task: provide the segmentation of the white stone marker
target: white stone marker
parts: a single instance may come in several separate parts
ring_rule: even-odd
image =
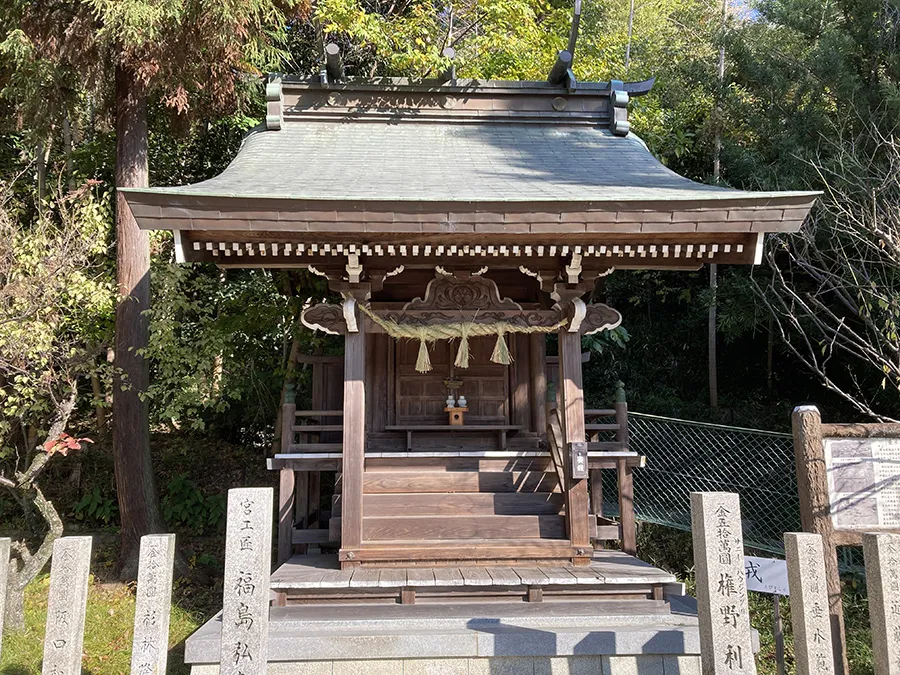
[[[167,662],[175,541],[175,534],[147,535],[141,538],[131,665],[131,675],[165,675]]]
[[[85,616],[92,545],[92,537],[61,537],[54,542],[51,569],[50,585],[44,644],[43,675],[80,675],[82,671],[82,658]]]
[[[2,655],[2,640],[4,625],[6,599],[11,545],[11,540],[8,538],[0,538],[0,655]]]
[[[808,533],[786,533],[784,537],[790,593],[791,620],[794,636],[794,651],[797,675],[834,675],[835,667],[830,620],[827,584],[825,573],[824,547],[821,535]]]
[[[264,675],[267,670],[269,599],[273,518],[273,490],[269,488],[243,488],[229,490],[228,501],[220,663],[219,675]]]
[[[703,675],[721,675],[756,674],[746,588],[739,498],[738,494],[715,492],[691,493],[692,532],[701,646],[701,666]]]
[[[870,622],[876,675],[886,675],[900,672],[900,535],[886,534],[863,534],[863,545],[868,593]]]

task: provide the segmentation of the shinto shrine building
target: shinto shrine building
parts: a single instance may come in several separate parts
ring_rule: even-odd
[[[628,101],[650,91],[651,82],[549,83],[545,82],[358,80],[280,77],[268,83],[266,123],[248,136],[234,160],[218,177],[194,185],[127,190],[127,201],[141,228],[173,231],[179,262],[210,262],[223,267],[302,268],[324,277],[336,300],[306,307],[303,325],[344,337],[343,358],[309,357],[315,375],[309,410],[289,399],[284,406],[282,451],[268,461],[280,474],[278,561],[270,583],[275,593],[270,658],[294,665],[299,674],[309,663],[393,659],[404,663],[424,659],[466,663],[464,672],[536,672],[541,658],[604,667],[675,663],[651,672],[698,673],[696,619],[675,577],[637,559],[631,476],[645,461],[630,449],[624,392],[602,410],[584,410],[581,336],[621,325],[621,313],[603,303],[602,278],[621,269],[695,270],[706,264],[758,264],[766,232],[797,232],[817,196],[806,192],[747,192],[695,183],[665,168],[629,128]],[[188,641],[187,658],[200,673],[218,661],[215,620]],[[601,471],[617,472],[618,519],[602,513]],[[522,670],[496,670],[505,658]],[[550,335],[559,356],[546,354]]]

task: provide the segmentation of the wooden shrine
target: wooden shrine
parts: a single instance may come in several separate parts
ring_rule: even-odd
[[[279,564],[271,586],[293,601],[393,598],[413,603],[416,593],[512,593],[533,601],[547,592],[579,591],[658,600],[669,575],[615,576],[635,553],[631,474],[644,460],[629,448],[625,394],[603,411],[584,409],[581,336],[621,325],[622,315],[602,302],[604,277],[621,269],[695,270],[707,263],[759,263],[765,232],[798,231],[817,195],[800,192],[751,193],[694,183],[662,166],[628,127],[628,100],[649,92],[652,82],[576,82],[568,76],[544,82],[362,80],[277,76],[267,86],[268,114],[264,125],[250,133],[232,164],[219,176],[192,186],[126,190],[126,200],[142,228],[173,230],[178,261],[209,262],[225,267],[305,268],[325,278],[335,299],[305,308],[303,325],[344,337],[343,358],[315,357],[313,409],[301,411],[290,399],[283,408],[283,448],[269,462],[281,474]],[[620,517],[613,521],[602,514],[601,471],[616,471]],[[321,498],[322,474],[335,475],[332,499]],[[301,555],[310,544],[324,553]]]

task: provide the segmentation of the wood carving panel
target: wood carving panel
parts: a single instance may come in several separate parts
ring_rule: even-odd
[[[486,311],[490,310],[521,311],[522,306],[507,298],[501,298],[496,283],[482,276],[471,276],[465,279],[459,279],[455,277],[438,273],[434,279],[427,286],[424,298],[416,298],[405,305],[404,310],[443,310],[451,313],[466,310]]]
[[[339,305],[334,305],[322,303],[305,308],[301,314],[301,323],[305,326],[313,330],[321,330],[330,334],[345,334],[347,331],[343,308]]]
[[[598,303],[587,306],[586,314],[580,326],[580,333],[589,335],[604,330],[609,330],[618,327],[622,322],[622,316],[616,309],[612,308],[607,305]]]

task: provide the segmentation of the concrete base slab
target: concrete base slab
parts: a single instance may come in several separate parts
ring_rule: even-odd
[[[602,672],[590,665],[607,659],[610,671],[628,673],[634,659],[619,662],[608,658],[631,657],[642,659],[639,674],[664,673],[663,657],[698,656],[699,636],[696,617],[688,612],[675,614],[639,613],[639,603],[579,602],[529,603],[463,603],[452,605],[355,605],[300,606],[272,608],[269,637],[269,660],[275,673],[274,664],[290,664],[297,667],[284,673],[313,673],[314,662],[332,662],[332,675],[344,671],[341,662],[379,663],[402,662],[399,670],[371,672],[440,672],[438,665],[451,674],[465,666],[467,675],[476,667],[492,675],[514,666],[509,672],[566,672]],[[218,662],[222,617],[216,616],[187,640],[185,660],[188,664],[212,666]],[[346,672],[370,672],[369,667]],[[525,659],[513,663],[496,659]],[[569,659],[577,657],[576,661],[553,661],[559,658]]]

